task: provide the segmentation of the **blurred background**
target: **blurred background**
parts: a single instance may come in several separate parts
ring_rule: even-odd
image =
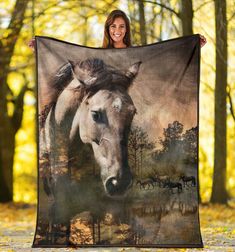
[[[235,193],[235,114],[234,110],[235,96],[235,7],[234,0],[98,0],[6,0],[0,2],[0,202],[14,202],[36,203],[37,199],[37,170],[36,95],[35,55],[28,45],[29,41],[36,35],[47,36],[91,47],[101,47],[103,38],[103,31],[104,23],[109,13],[114,9],[120,9],[126,12],[131,22],[132,41],[133,45],[143,45],[191,34],[201,34],[206,37],[207,43],[201,50],[200,112],[199,160],[200,186],[201,202],[226,203],[234,203]]]

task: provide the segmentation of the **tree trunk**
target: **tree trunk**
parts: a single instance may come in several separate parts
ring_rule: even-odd
[[[83,39],[83,45],[87,46],[88,40],[89,39],[88,32],[89,28],[88,30],[88,17],[84,17],[84,24]]]
[[[149,26],[150,33],[150,37],[151,43],[155,43],[156,41],[156,37],[155,32],[156,28],[155,26],[157,14],[156,13],[156,9],[155,11],[156,6],[152,5],[151,10],[152,16],[151,23],[153,24],[150,28]]]
[[[164,10],[161,6],[160,15],[160,21],[161,19],[159,26],[160,24],[159,31],[159,41],[162,41],[163,37],[163,28],[164,18],[165,12],[164,14]],[[161,0],[161,4],[162,2],[162,0]]]
[[[128,9],[131,25],[131,31],[132,43],[133,45],[140,44],[140,38],[139,29],[138,27],[139,23],[136,17],[138,17],[138,8],[136,6],[136,1],[132,0],[128,0]]]
[[[181,9],[180,16],[182,24],[182,34],[183,36],[192,35],[193,33],[193,11],[192,0],[181,0]],[[199,202],[201,202],[201,199],[200,190],[198,189]],[[200,183],[198,180],[198,188],[200,188]]]
[[[5,127],[5,134],[8,136],[3,140],[0,141],[2,142],[1,147],[3,146],[3,148],[1,151],[0,170],[1,179],[0,190],[0,202],[5,202],[12,201],[13,199],[13,162],[15,145],[14,134],[12,134],[12,130],[9,128]]]
[[[181,0],[181,9],[180,16],[182,24],[182,35],[184,36],[193,34],[193,11],[192,0]]]
[[[226,0],[215,0],[215,17],[216,27],[215,25],[216,33],[216,66],[215,101],[215,113],[214,111],[215,120],[214,137],[215,135],[214,156],[214,165],[213,182],[212,191],[211,202],[215,203],[219,203],[226,204],[228,195],[226,189],[226,124],[226,98],[227,76],[227,29],[226,6]]]
[[[16,100],[13,116],[9,116],[7,106],[8,102],[7,99],[7,95],[9,92],[9,88],[7,84],[7,77],[9,72],[9,68],[14,49],[16,43],[21,29],[23,25],[24,14],[29,0],[17,0],[15,5],[9,25],[6,29],[9,35],[0,41],[0,56],[1,54],[0,63],[0,123],[0,173],[1,177],[0,194],[0,202],[7,202],[13,200],[13,163],[15,143],[15,135],[21,124],[23,112],[23,98],[26,90],[25,86],[21,91],[20,94]]]
[[[146,45],[147,43],[146,25],[145,17],[145,13],[143,0],[138,0],[139,14],[139,21],[140,29],[141,43],[142,45]]]
[[[101,230],[100,225],[100,220],[101,219],[97,218],[98,222],[97,220],[98,230],[98,244],[100,244],[101,238],[101,232],[100,228]]]

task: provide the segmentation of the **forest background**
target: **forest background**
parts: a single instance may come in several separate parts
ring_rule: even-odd
[[[90,0],[13,0],[8,0],[0,2],[0,160],[0,202],[14,202],[37,203],[37,155],[36,138],[36,95],[35,58],[34,53],[28,46],[28,42],[36,35],[48,36],[82,45],[93,47],[101,47],[102,43],[104,22],[111,10],[119,8],[126,12],[130,19],[133,45],[143,45],[191,34],[203,34],[207,39],[207,43],[201,50],[200,112],[200,120],[199,153],[200,193],[202,202],[233,204],[235,196],[235,117],[234,113],[235,93],[235,48],[233,44],[235,40],[235,6],[233,0],[111,0],[94,1]]]

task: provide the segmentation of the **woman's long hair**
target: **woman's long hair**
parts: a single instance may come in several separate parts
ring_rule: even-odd
[[[124,19],[126,26],[126,33],[124,37],[123,41],[127,47],[130,47],[131,45],[131,37],[130,28],[130,24],[129,20],[127,16],[123,11],[119,10],[113,10],[109,15],[105,23],[104,30],[104,35],[102,48],[114,48],[113,41],[110,36],[109,31],[109,26],[113,23],[116,18],[120,17]]]

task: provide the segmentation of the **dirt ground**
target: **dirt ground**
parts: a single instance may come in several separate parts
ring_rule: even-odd
[[[9,204],[0,204],[0,252],[26,252],[33,251],[37,252],[46,251],[89,251],[91,252],[102,251],[106,252],[111,251],[165,251],[166,249],[122,248],[90,248],[86,249],[82,248],[78,249],[70,248],[51,249],[31,248],[34,235],[36,219],[36,206],[32,205],[16,203],[11,203]],[[200,213],[201,229],[204,245],[204,249],[169,249],[166,251],[222,251],[220,252],[231,251],[235,251],[235,208],[226,206],[214,205],[200,205]]]

